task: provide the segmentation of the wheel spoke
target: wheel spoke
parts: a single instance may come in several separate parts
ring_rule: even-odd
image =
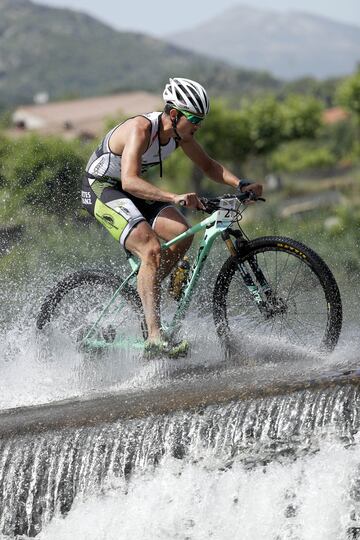
[[[131,297],[121,293],[113,299],[114,293],[119,285],[119,279],[112,275],[101,275],[90,272],[84,275],[82,273],[73,275],[59,283],[53,294],[50,304],[44,303],[38,318],[45,317],[49,327],[61,335],[66,336],[75,344],[79,343],[85,336],[104,344],[120,339],[122,334],[126,338],[135,339],[144,337],[144,330],[142,313],[137,303],[135,290]]]
[[[337,336],[335,340],[330,341],[330,345],[334,346],[341,326],[341,305],[336,307],[340,315],[340,322],[338,326],[329,327],[328,295],[323,288],[328,287],[332,292],[336,285],[328,269],[321,280],[319,277],[323,263],[319,258],[316,273],[313,268],[317,256],[308,251],[306,262],[299,253],[298,243],[292,251],[279,247],[277,238],[271,242],[264,238],[264,247],[256,248],[241,260],[250,274],[263,300],[262,304],[256,299],[256,295],[246,287],[236,265],[231,272],[223,276],[224,286],[223,300],[226,306],[227,327],[231,334],[244,332],[253,333],[281,340],[286,339],[292,344],[303,346],[323,346],[335,330]],[[257,264],[271,290],[271,296],[266,297],[256,279],[255,268],[251,260]],[[223,312],[221,306],[218,310],[220,318]],[[301,249],[306,251],[305,247],[300,245]],[[332,283],[326,283],[331,277]],[[227,272],[225,264],[223,272]]]

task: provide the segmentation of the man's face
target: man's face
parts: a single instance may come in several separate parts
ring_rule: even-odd
[[[184,142],[186,142],[192,139],[199,128],[200,128],[202,119],[193,115],[189,115],[189,119],[180,111],[173,109],[170,114],[174,117],[178,116],[178,120],[177,124],[176,129],[179,135]],[[195,124],[193,120],[195,119],[196,123]]]

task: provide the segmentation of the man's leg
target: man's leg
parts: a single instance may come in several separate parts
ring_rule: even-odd
[[[160,329],[161,324],[160,317],[160,287],[161,281],[170,271],[176,263],[184,254],[191,244],[192,238],[184,240],[176,244],[167,250],[161,253],[159,237],[166,241],[186,231],[189,227],[182,215],[173,208],[167,207],[159,213],[156,218],[153,230],[147,222],[141,222],[130,232],[125,242],[125,247],[139,258],[141,263],[138,275],[138,291],[143,305],[148,331],[148,341],[156,341],[161,338]],[[180,351],[180,355],[186,354],[188,349],[188,343],[180,342],[185,351]]]
[[[129,234],[125,242],[126,249],[133,253],[140,259],[141,263],[138,275],[137,285],[139,294],[142,302],[148,330],[148,338],[151,342],[160,339],[160,278],[159,274],[160,262],[160,243],[156,234],[147,222],[143,221],[136,226]]]
[[[147,324],[149,340],[154,342],[160,338],[160,284],[159,271],[161,258],[160,253],[160,243],[158,237],[144,217],[135,203],[130,199],[128,194],[106,182],[95,181],[90,185],[87,178],[83,188],[83,198],[88,209],[105,228],[109,231],[112,236],[140,259],[141,263],[138,275],[138,290],[142,303]],[[146,206],[142,205],[146,211],[150,209]],[[91,205],[86,201],[89,197]],[[141,204],[142,200],[134,201]]]
[[[184,217],[173,207],[167,207],[159,212],[153,225],[153,229],[158,236],[165,241],[168,241],[179,235],[187,230],[189,226]],[[181,241],[173,245],[167,250],[161,253],[160,281],[165,278],[180,259],[182,258],[189,248],[192,242],[193,237],[191,237]]]

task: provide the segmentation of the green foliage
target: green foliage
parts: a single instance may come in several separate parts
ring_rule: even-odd
[[[262,99],[255,100],[253,103],[247,103],[241,111],[241,121],[243,121],[249,126],[251,145],[251,152],[256,155],[264,155],[275,149],[282,140],[284,125],[284,120],[279,102],[273,96],[269,96]]]
[[[321,126],[322,106],[317,99],[290,94],[284,101],[278,101],[273,95],[255,99],[252,103],[246,102],[241,109],[232,109],[222,100],[213,100],[210,114],[197,133],[197,138],[208,154],[226,165],[238,176],[242,175],[245,167],[250,176],[254,169],[254,162],[258,168],[258,177],[265,173],[264,165],[275,171],[292,173],[312,169],[328,169],[335,166],[339,161],[347,159],[352,148],[355,133],[346,122],[332,126]],[[0,135],[0,179],[1,199],[5,205],[2,210],[3,219],[31,209],[42,210],[50,214],[64,215],[73,213],[80,205],[80,179],[87,160],[96,143],[86,146],[75,140],[70,142],[51,137],[28,136],[17,140],[10,140]],[[170,191],[180,193],[193,189],[199,193],[221,191],[221,186],[204,179],[202,174],[179,149],[164,164],[164,178],[160,179],[157,167],[148,172],[148,179]],[[112,127],[119,119],[108,121],[106,128]]]
[[[0,187],[1,187],[5,184],[6,178],[5,179],[4,163],[6,159],[10,154],[11,149],[12,147],[12,143],[5,135],[0,132]]]
[[[328,148],[338,161],[338,162],[347,161],[347,162],[351,161],[354,151],[354,142],[356,138],[356,128],[354,122],[348,119],[328,125],[324,125],[319,133],[319,142]]]
[[[83,149],[77,141],[68,142],[57,138],[42,138],[32,135],[12,142],[2,163],[2,172],[3,184],[10,196],[10,204],[7,209],[13,214],[12,205],[26,205],[43,210],[47,212],[62,215],[73,211],[80,206],[79,199],[79,182],[86,162]]]
[[[238,110],[229,109],[222,101],[213,101],[211,107],[211,112],[201,127],[197,138],[206,151],[213,157],[221,161],[234,161],[236,162],[245,160],[251,150],[252,144],[250,133],[250,126],[246,117]]]
[[[276,150],[272,155],[269,161],[270,167],[273,171],[295,173],[312,169],[328,169],[336,165],[336,156],[332,153],[330,149],[325,146],[317,146],[313,143],[308,141],[292,141],[294,142],[285,143]]]
[[[8,109],[3,111],[2,112],[0,107],[0,129],[7,129],[11,127],[12,125],[12,117],[13,111]]]
[[[308,97],[292,94],[290,94],[286,99],[282,105],[283,125],[283,133],[284,139],[290,140],[306,138],[314,138],[318,132],[322,122],[322,112],[323,108],[321,102],[313,97]]]
[[[182,151],[179,149],[163,162],[163,178],[160,178],[158,167],[151,168],[145,175],[145,179],[162,188],[171,192],[181,193],[185,193],[189,191],[189,179],[191,178],[192,168],[192,163]]]
[[[241,109],[230,109],[224,101],[212,100],[211,112],[197,134],[197,139],[210,156],[229,166],[236,174],[241,175],[245,165],[254,157],[261,161],[258,173],[264,174],[265,159],[283,143],[287,141],[308,139],[317,137],[320,132],[322,112],[322,104],[313,97],[304,97],[291,94],[284,102],[280,102],[273,96],[258,98],[252,103],[246,102]],[[306,148],[307,156],[303,155],[303,147],[295,147],[277,155],[266,164],[275,170],[296,171],[319,166],[324,167],[332,166],[336,160],[329,149],[312,148],[309,143]],[[212,184],[204,179],[196,167],[192,166],[192,172],[187,171],[187,178],[192,178],[192,188],[196,191],[212,192]],[[173,159],[175,164],[180,159],[184,164],[183,157],[180,151]],[[174,179],[180,179],[174,166],[171,172]],[[179,169],[182,180],[185,169],[183,163]]]
[[[240,120],[249,126],[250,132],[251,147],[250,152],[255,155],[265,155],[276,149],[283,141],[315,137],[321,125],[321,117],[322,107],[320,102],[314,98],[290,94],[282,104],[271,96],[265,98],[246,105],[240,114]]]
[[[352,76],[344,80],[340,85],[337,92],[337,98],[339,103],[355,114],[360,123],[360,71]]]
[[[360,156],[360,70],[358,72],[344,80],[340,85],[337,92],[337,97],[338,103],[348,109],[353,115],[353,121],[355,128],[352,147],[352,155],[355,160],[358,160]]]
[[[198,136],[199,141],[210,155],[220,160],[235,162],[244,162],[249,156],[266,155],[277,148],[283,141],[315,137],[321,125],[322,104],[314,98],[295,95],[290,95],[282,104],[273,96],[268,96],[256,99],[253,103],[248,102],[239,110],[232,110],[226,107],[223,102],[217,101],[212,104],[211,113],[202,126]]]

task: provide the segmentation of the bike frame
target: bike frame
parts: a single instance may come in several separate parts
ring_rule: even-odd
[[[166,329],[167,336],[171,338],[179,328],[189,306],[195,288],[200,276],[206,260],[216,239],[234,223],[240,203],[236,197],[221,200],[221,208],[215,211],[208,217],[171,240],[162,244],[161,249],[166,250],[171,246],[202,231],[205,231],[193,264],[190,271],[189,278],[186,284],[174,315],[169,325]],[[132,270],[130,274],[126,277],[114,294],[84,338],[83,343],[88,341],[125,286],[135,278],[140,268],[140,263],[135,257],[130,256],[128,260]],[[116,342],[115,346],[128,345],[141,348],[143,344],[127,338],[123,338],[121,342]],[[230,239],[225,240],[232,255],[236,254],[232,241]],[[91,341],[98,346],[106,346],[101,342],[97,342]],[[121,305],[115,312],[116,315],[121,310]]]

